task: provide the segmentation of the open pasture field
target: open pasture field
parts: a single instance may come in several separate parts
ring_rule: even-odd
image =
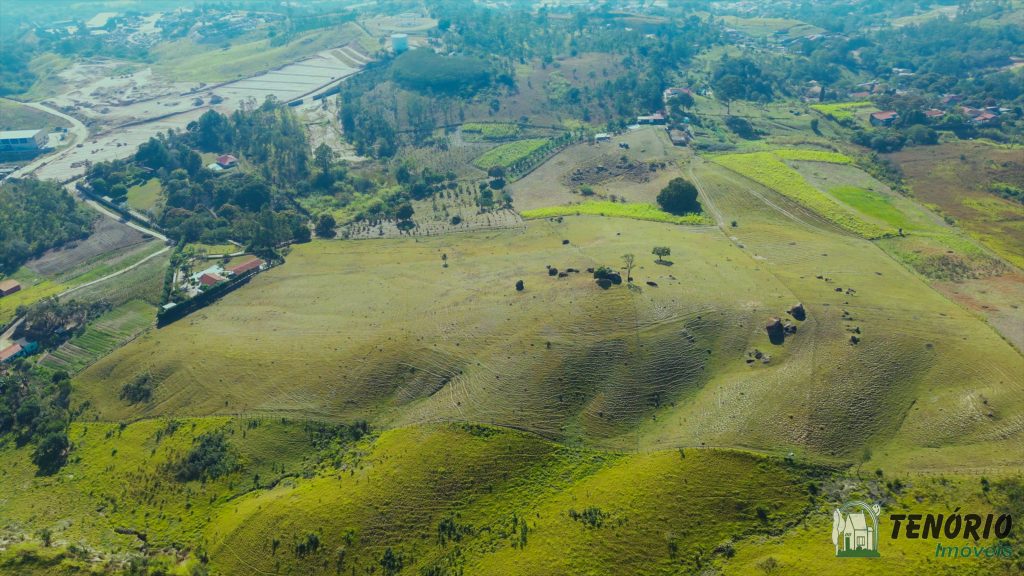
[[[15,130],[42,129],[50,132],[59,127],[67,128],[71,126],[66,120],[6,98],[0,98],[0,130]]]
[[[834,198],[822,192],[807,182],[801,174],[785,163],[783,159],[800,160],[816,160],[831,161],[838,160],[842,163],[848,163],[849,159],[839,154],[816,151],[790,151],[777,155],[773,152],[759,152],[743,154],[729,154],[712,157],[713,161],[790,198],[846,230],[866,238],[876,238],[894,232],[886,228],[866,221]]]
[[[518,427],[562,440],[620,447],[702,445],[788,450],[846,462],[871,447],[879,460],[901,468],[968,467],[981,459],[998,467],[1020,457],[1018,423],[1000,416],[1019,410],[1022,357],[973,315],[947,301],[869,242],[849,236],[782,196],[711,164],[701,163],[698,177],[711,213],[739,223],[727,239],[714,229],[588,216],[529,222],[521,229],[402,240],[316,242],[294,247],[287,264],[263,274],[211,307],[138,339],[88,368],[75,380],[80,399],[90,401],[89,414],[108,419],[179,415],[282,414],[344,421],[359,416],[386,427],[450,420],[467,420]],[[585,272],[551,277],[545,267],[584,269],[601,265],[621,267],[621,254],[637,254],[636,291],[621,285],[602,291]],[[763,324],[801,301],[809,314],[785,344],[772,345]],[[157,383],[151,403],[130,405],[118,399],[115,390],[145,370]],[[673,266],[659,266],[649,254],[656,245],[671,246]]]
[[[664,128],[653,126],[628,131],[612,138],[611,142],[575,144],[564,149],[526,176],[508,185],[507,189],[514,199],[514,206],[521,211],[578,203],[588,199],[578,194],[582,184],[589,185],[599,199],[609,199],[613,196],[634,203],[654,203],[659,192],[671,179],[680,175],[677,165],[690,155],[689,151],[671,146]],[[614,177],[607,167],[615,168],[624,156],[630,164],[646,167],[642,174],[636,168]],[[573,174],[582,169],[587,173],[585,180],[573,181]],[[620,148],[619,143],[629,145],[628,149]],[[649,166],[665,166],[651,171]]]
[[[239,79],[277,68],[317,52],[334,48],[359,39],[366,34],[355,23],[347,23],[339,27],[313,31],[303,34],[281,46],[271,46],[271,40],[260,34],[250,39],[240,38],[233,42],[228,49],[211,50],[209,45],[199,44],[188,38],[161,44],[153,49],[154,72],[177,82],[191,81],[213,83]]]
[[[929,147],[912,147],[889,156],[901,167],[908,184],[916,198],[955,220],[958,225],[1000,256],[1019,268],[1024,268],[1024,205],[998,197],[989,190],[992,185],[998,183],[1010,184],[1019,188],[1024,187],[1024,151],[1020,148],[1002,148],[979,142],[958,142]]]
[[[798,340],[806,327],[802,324],[793,345],[819,347],[831,340],[824,333],[847,344],[811,354],[819,360],[804,373],[814,384],[807,396],[788,395],[787,386],[762,373],[752,388],[741,375],[720,376],[724,386],[706,385],[692,406],[677,418],[659,416],[658,425],[670,439],[684,432],[692,438],[711,433],[727,444],[750,445],[748,436],[773,423],[759,419],[744,425],[735,405],[760,402],[760,414],[777,414],[805,432],[801,440],[830,443],[826,430],[843,421],[866,433],[860,426],[876,429],[865,443],[873,450],[873,461],[884,467],[919,468],[964,467],[967,460],[989,459],[1011,465],[976,434],[958,426],[971,422],[1015,428],[1015,424],[999,421],[998,411],[980,412],[974,403],[999,387],[1003,401],[1015,404],[1020,389],[1013,374],[1020,372],[1024,358],[990,328],[930,289],[920,278],[883,254],[874,243],[840,234],[823,219],[780,194],[745,180],[711,162],[697,161],[692,172],[709,207],[739,248],[790,290],[806,305],[815,301],[817,332],[812,342]],[[788,369],[770,377],[792,379],[800,370],[787,340]],[[831,424],[819,423],[815,410],[801,416],[807,401],[830,413]],[[859,373],[836,355],[861,357],[865,363]],[[843,414],[826,407],[846,403],[858,406]],[[701,409],[709,412],[698,424],[691,415]],[[964,365],[952,358],[959,357],[973,366],[967,378]],[[968,456],[974,443],[987,455]],[[1001,360],[982,360],[977,356],[994,352]],[[778,430],[776,446],[787,436],[785,430]],[[919,435],[928,428],[931,440]]]

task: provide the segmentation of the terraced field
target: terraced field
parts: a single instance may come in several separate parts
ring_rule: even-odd
[[[63,344],[56,350],[46,355],[41,361],[43,365],[56,370],[65,370],[71,373],[75,373],[124,344],[155,323],[156,308],[145,302],[136,300],[119,307],[98,318],[88,326],[85,332]]]

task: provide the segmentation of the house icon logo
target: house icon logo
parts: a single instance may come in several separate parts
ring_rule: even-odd
[[[878,518],[881,508],[877,505],[869,505],[861,501],[851,501],[834,510],[833,516],[832,539],[837,557],[849,557],[870,558],[879,557],[878,548]]]

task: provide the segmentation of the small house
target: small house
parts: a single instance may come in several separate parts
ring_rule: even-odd
[[[238,159],[232,155],[228,154],[224,154],[217,157],[215,162],[220,168],[226,170],[235,167],[238,163]]]
[[[34,129],[31,130],[0,131],[0,151],[23,152],[38,152],[44,149],[47,144],[47,133],[40,129]]]
[[[226,268],[226,272],[232,275],[239,275],[252,270],[261,268],[265,263],[264,261],[258,258],[254,258],[245,262]]]
[[[940,105],[949,105],[953,104],[958,103],[962,100],[962,96],[955,94],[944,94],[940,100]]]
[[[975,116],[971,121],[972,123],[978,125],[986,125],[994,123],[998,119],[997,115],[990,112],[983,112]]]
[[[875,112],[870,115],[870,124],[874,126],[891,126],[899,117],[898,113],[894,111],[878,111],[880,112]]]
[[[0,363],[12,361],[17,358],[23,355],[22,347],[19,344],[15,343],[7,347],[0,350]]]
[[[923,112],[925,117],[931,120],[940,118],[946,114],[943,110],[936,109],[928,109]]]
[[[199,283],[206,287],[211,287],[227,280],[227,279],[219,274],[212,272],[208,272],[202,274],[199,278]]]
[[[594,142],[606,142],[611,140],[611,134],[605,133],[598,133],[594,135]]]
[[[871,97],[871,93],[866,91],[859,91],[857,92],[853,92],[848,95],[851,100],[858,100],[856,101],[866,100]]]
[[[666,122],[666,118],[660,113],[655,113],[650,115],[640,116],[637,117],[637,123],[641,125],[664,125]]]
[[[7,280],[0,281],[0,297],[7,296],[21,290],[21,287],[20,283],[14,280],[9,279]]]

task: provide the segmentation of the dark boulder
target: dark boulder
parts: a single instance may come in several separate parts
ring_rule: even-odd
[[[524,289],[524,281],[522,280],[518,280],[515,285],[516,290],[519,291],[523,291]]]
[[[658,287],[658,285],[656,282],[652,281],[648,281],[645,283],[649,286],[654,287]]]
[[[785,333],[785,328],[780,318],[774,317],[767,322],[765,328],[771,343],[777,345],[784,343]]]
[[[596,281],[597,285],[606,290],[610,288],[612,284],[611,280],[604,278],[597,278]]]
[[[802,321],[806,319],[806,311],[802,303],[798,303],[789,309],[789,312],[792,317],[798,321]]]
[[[558,269],[553,267],[549,267],[551,268],[548,268],[548,272],[549,276],[556,276],[558,273]]]

